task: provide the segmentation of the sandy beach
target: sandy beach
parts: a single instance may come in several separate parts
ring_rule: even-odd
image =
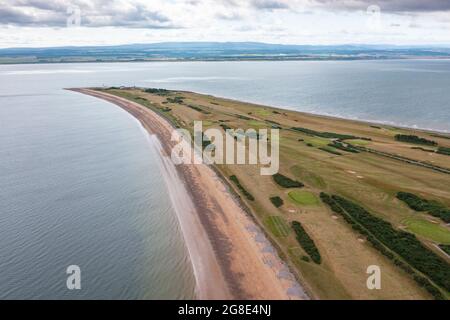
[[[285,263],[281,260],[276,251],[260,228],[242,207],[236,198],[213,169],[206,165],[183,165],[175,166],[170,159],[170,151],[173,145],[171,138],[173,128],[169,122],[151,110],[131,101],[112,95],[88,89],[71,89],[71,90],[106,100],[122,108],[135,117],[150,134],[161,154],[161,167],[170,192],[170,196],[179,220],[192,263],[197,283],[197,298],[205,299],[309,299],[303,288],[297,281]]]

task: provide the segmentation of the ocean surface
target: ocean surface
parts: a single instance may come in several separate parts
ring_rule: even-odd
[[[137,299],[194,298],[195,280],[183,238],[161,169],[158,151],[136,120],[119,108],[109,103],[63,89],[69,87],[104,86],[140,86],[187,90],[314,113],[450,132],[450,61],[434,60],[397,61],[302,62],[181,62],[21,65],[0,66],[0,298]],[[66,267],[74,264],[80,266],[82,290],[69,291],[66,287]]]

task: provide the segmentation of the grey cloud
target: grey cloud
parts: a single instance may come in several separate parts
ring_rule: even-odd
[[[133,28],[147,28],[151,29],[170,28],[181,28],[175,25],[170,19],[158,11],[150,10],[146,7],[140,4],[127,3],[126,7],[121,6],[119,1],[113,0],[77,0],[73,1],[61,0],[5,0],[7,6],[0,7],[0,25],[10,24],[11,25],[45,27],[60,27],[65,26],[68,16],[67,9],[70,7],[79,7],[81,11],[81,20],[82,26],[89,27],[119,26]]]
[[[267,10],[285,9],[289,9],[289,5],[285,2],[280,1],[276,0],[252,0],[250,3],[253,8]]]
[[[382,12],[391,12],[395,13],[408,12],[427,12],[450,11],[450,0],[344,0],[340,1],[330,0],[315,0],[315,2],[322,5],[326,9],[362,10],[366,10],[371,5],[378,5]]]

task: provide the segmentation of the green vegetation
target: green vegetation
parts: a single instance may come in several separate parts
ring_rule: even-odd
[[[358,137],[351,135],[334,133],[330,132],[321,132],[305,128],[297,127],[293,127],[292,130],[298,131],[309,135],[314,136],[330,139],[337,139],[344,140],[353,139],[372,140],[369,138]]]
[[[211,114],[211,113],[197,106],[193,105],[185,105],[188,107],[194,110],[207,115]]]
[[[277,216],[269,216],[265,221],[265,223],[269,228],[274,235],[278,237],[285,237],[289,235],[290,231],[289,227],[287,223],[283,217]]]
[[[327,139],[316,137],[312,137],[304,139],[305,142],[308,143],[312,144],[313,146],[320,147],[324,147],[326,146],[331,142]]]
[[[298,204],[303,205],[310,206],[314,206],[319,204],[319,202],[317,198],[313,193],[306,191],[299,191],[295,190],[288,193],[288,194],[291,199]]]
[[[185,103],[184,102],[184,98],[180,96],[176,96],[174,97],[169,97],[166,99],[168,103],[181,104]]]
[[[439,147],[437,151],[436,152],[440,154],[446,155],[450,155],[450,148],[446,147]]]
[[[425,152],[430,152],[434,153],[436,151],[432,149],[428,149],[421,147],[411,147],[411,149],[424,151]]]
[[[429,280],[418,274],[402,261],[395,257],[394,253],[401,257],[414,268],[426,275],[436,283],[448,291],[450,290],[450,265],[439,256],[422,244],[413,234],[403,231],[396,230],[390,223],[374,216],[362,207],[337,195],[330,196],[322,192],[321,196],[322,200],[331,207],[333,211],[342,215],[351,224],[353,229],[366,236],[368,241],[379,251],[394,262],[398,266],[413,276],[416,282],[427,290],[437,299],[442,299],[443,297],[441,292],[433,286]]]
[[[423,212],[427,212],[431,215],[435,217],[442,219],[445,223],[450,223],[450,209],[445,207],[444,205],[436,201],[432,201],[421,198],[418,196],[411,193],[403,192],[397,192],[397,198],[402,201],[406,203],[410,208],[416,211]]]
[[[450,139],[450,136],[446,135],[434,134],[430,134],[431,136],[444,139]]]
[[[435,146],[438,144],[434,141],[419,137],[415,135],[410,135],[398,134],[394,136],[397,141],[425,145],[431,146]]]
[[[444,245],[442,244],[438,246],[448,255],[450,255],[450,245]]]
[[[223,129],[224,131],[228,130],[232,130],[232,128],[227,125],[223,123],[220,124],[220,125]]]
[[[352,146],[350,145],[345,145],[341,142],[337,141],[334,141],[330,144],[327,145],[330,147],[331,147],[344,151],[352,153],[359,153],[360,151]]]
[[[170,94],[170,91],[165,89],[151,88],[147,88],[149,89],[145,89],[144,92],[157,95],[160,96],[166,96]]]
[[[296,238],[299,243],[305,251],[317,265],[321,263],[321,256],[318,249],[315,244],[314,242],[307,233],[299,221],[293,221],[292,223],[292,227],[294,231],[296,234]]]
[[[274,181],[279,185],[285,188],[300,188],[304,186],[304,184],[298,181],[292,180],[292,179],[281,174],[277,173],[278,174],[274,174],[273,177]]]
[[[281,207],[284,203],[282,199],[278,196],[274,196],[276,197],[271,197],[270,200],[275,207],[277,208]]]
[[[253,120],[253,119],[243,115],[237,114],[234,115],[239,119],[246,120],[248,121]]]
[[[331,154],[337,155],[341,155],[343,154],[337,151],[333,148],[327,147],[319,147],[321,148],[317,148],[323,151],[327,152]]]
[[[429,221],[421,219],[415,218],[410,218],[403,221],[403,223],[407,228],[410,231],[414,233],[429,239],[438,243],[445,244],[450,244],[450,230],[444,227],[439,224]]]
[[[406,163],[418,166],[427,168],[441,173],[450,174],[450,168],[446,168],[441,166],[435,165],[426,161],[417,160],[409,158],[395,154],[373,149],[361,146],[355,146],[355,148],[357,148],[361,151],[365,151],[374,154],[382,156],[400,161]]]
[[[243,187],[238,179],[235,175],[231,175],[233,176],[230,176],[230,179],[238,188],[244,195],[248,200],[252,201],[256,200],[255,199],[252,194],[251,194]]]

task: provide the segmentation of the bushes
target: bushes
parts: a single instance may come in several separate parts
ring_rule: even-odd
[[[450,148],[446,147],[439,147],[437,151],[436,152],[440,154],[446,155],[450,155]]]
[[[183,97],[177,96],[176,97],[172,97],[174,98],[169,97],[166,99],[168,103],[181,104],[185,103],[184,102]]]
[[[450,266],[442,258],[426,247],[412,234],[404,231],[396,230],[390,223],[372,215],[362,207],[350,201],[335,195],[331,197],[325,194],[321,196],[325,203],[333,203],[332,207],[340,207],[341,214],[346,215],[351,219],[358,223],[370,233],[367,239],[375,248],[379,250],[385,255],[396,262],[396,258],[390,254],[386,254],[388,248],[401,257],[412,266],[427,276],[437,284],[450,291]],[[418,278],[416,281],[421,280],[421,285],[437,298],[442,298],[440,292],[434,288],[430,282],[425,282]],[[402,262],[398,261],[399,265]]]
[[[284,203],[282,199],[280,197],[276,196],[275,197],[271,197],[270,200],[275,207],[277,208],[281,207]]]
[[[354,153],[358,153],[361,152],[352,146],[348,145],[347,146],[342,143],[343,142],[333,141],[333,143],[327,145],[330,147],[331,147],[342,150],[343,151]]]
[[[145,89],[144,92],[153,94],[161,96],[165,96],[169,94],[170,92],[169,90],[163,89],[151,88],[147,88],[149,89]]]
[[[273,177],[274,181],[279,185],[285,188],[300,188],[304,186],[304,184],[300,182],[293,180],[281,174],[277,173],[278,174],[274,174]]]
[[[307,233],[304,229],[300,222],[296,221],[292,221],[292,227],[294,231],[296,234],[296,238],[299,243],[305,251],[317,265],[321,263],[321,256],[314,242]]]
[[[336,155],[341,155],[343,154],[339,152],[328,147],[320,147],[319,149],[326,152]]]
[[[431,215],[439,218],[445,222],[450,224],[450,209],[445,207],[444,205],[436,201],[432,201],[421,198],[411,193],[403,192],[397,192],[397,198],[402,201],[406,203],[410,208],[416,211],[422,212],[427,211]]]
[[[450,245],[448,245],[440,244],[439,247],[445,252],[449,255],[450,255]]]
[[[230,179],[244,195],[248,200],[252,201],[256,200],[255,199],[252,194],[251,194],[243,187],[238,179],[235,175],[231,175],[233,176],[230,176]]]
[[[436,151],[432,149],[428,149],[421,147],[411,147],[411,149],[424,151],[425,152],[429,152],[433,153]]]
[[[199,107],[194,105],[185,105],[188,107],[196,111],[204,114],[207,115],[211,114],[210,112],[206,111]]]
[[[396,140],[399,141],[410,143],[425,145],[431,146],[435,146],[438,144],[434,141],[419,137],[415,135],[406,135],[398,134],[394,136]]]
[[[290,129],[297,131],[308,134],[309,135],[330,139],[338,139],[343,140],[354,139],[371,140],[370,138],[358,137],[351,135],[334,133],[330,132],[321,132],[305,128],[298,127],[294,127]]]
[[[220,124],[220,125],[223,129],[224,131],[231,130],[233,129],[227,125],[223,123]]]

